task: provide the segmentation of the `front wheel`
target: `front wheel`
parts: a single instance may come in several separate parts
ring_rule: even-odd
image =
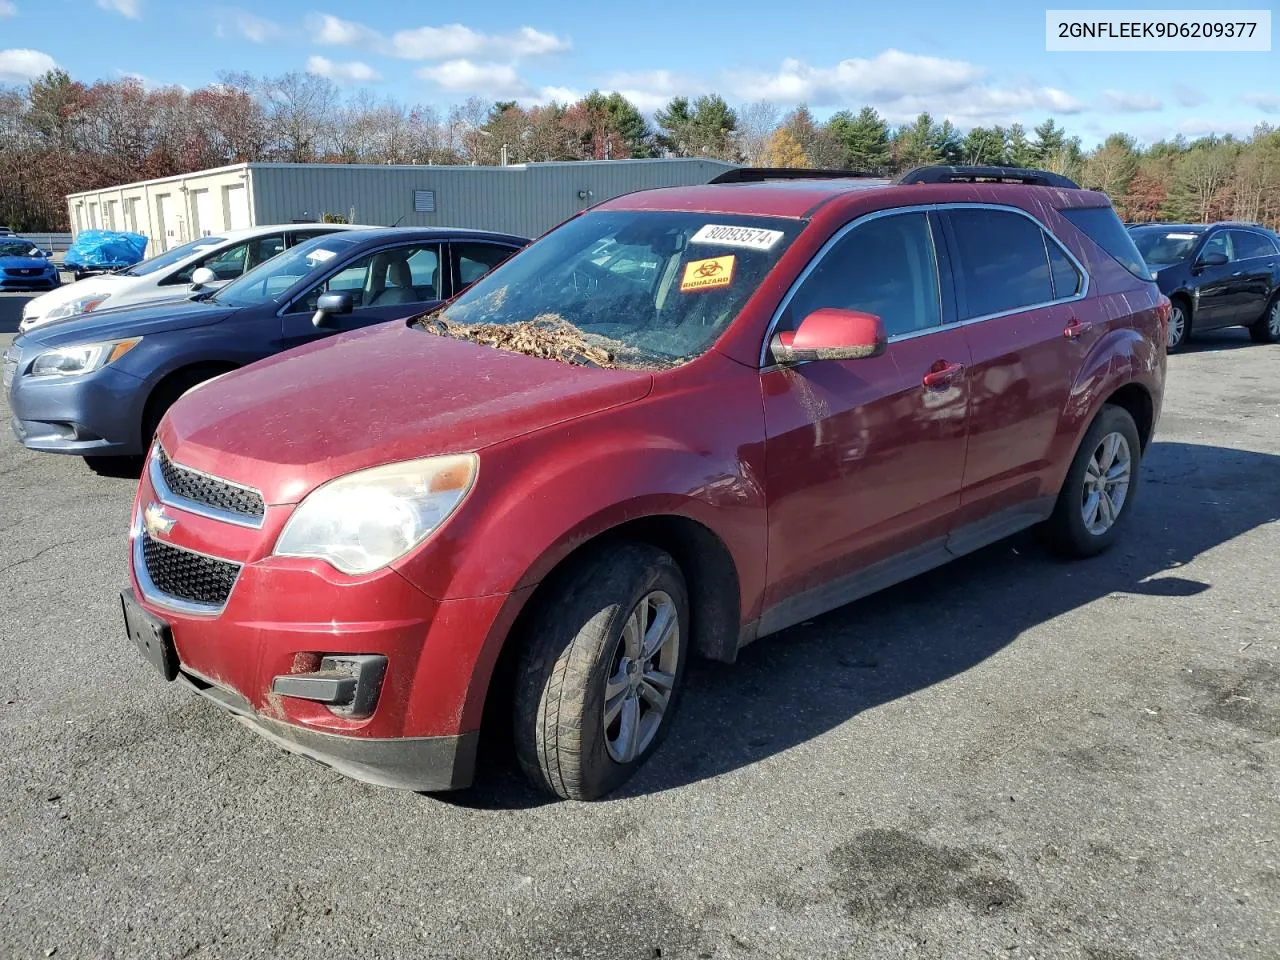
[[[1271,302],[1261,318],[1247,328],[1254,343],[1275,343],[1280,342],[1280,296],[1276,296]]]
[[[1112,544],[1129,514],[1138,487],[1141,450],[1140,438],[1132,416],[1121,407],[1106,404],[1089,428],[1071,464],[1053,512],[1043,528],[1052,546],[1066,556],[1082,558],[1099,554]]]
[[[604,548],[549,589],[530,625],[517,676],[513,729],[518,759],[528,778],[540,788],[566,799],[594,800],[625,783],[656,749],[666,735],[679,700],[690,640],[688,595],[682,572],[670,555],[654,547],[636,543],[621,543]]]
[[[1171,354],[1181,351],[1189,338],[1190,332],[1190,314],[1182,303],[1176,300],[1172,304],[1168,323],[1167,352]]]

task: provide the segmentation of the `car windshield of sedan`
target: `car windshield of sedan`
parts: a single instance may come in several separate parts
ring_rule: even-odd
[[[187,258],[212,249],[227,242],[223,237],[201,237],[172,248],[151,258],[140,262],[130,267],[117,271],[117,275],[136,277],[144,276],[178,263]]]
[[[432,332],[553,359],[596,366],[658,368],[677,365],[704,353],[726,329],[804,225],[798,220],[703,213],[655,211],[598,211],[572,219],[478,281],[445,309],[420,318],[417,325]]]
[[[1131,235],[1139,251],[1148,265],[1169,265],[1181,262],[1190,256],[1201,236],[1199,232],[1188,230],[1171,229],[1164,227],[1140,227],[1132,230]]]
[[[337,265],[356,241],[333,235],[327,235],[296,246],[290,250],[266,261],[220,289],[215,295],[207,298],[206,302],[233,307],[247,307],[280,300],[288,290],[305,277],[319,274]]]
[[[24,240],[8,240],[0,239],[0,256],[31,257],[37,257],[41,255],[39,249],[29,242]]]

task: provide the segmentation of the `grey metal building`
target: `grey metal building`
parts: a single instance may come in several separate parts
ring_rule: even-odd
[[[94,228],[134,231],[149,236],[148,256],[203,235],[260,224],[323,220],[326,215],[359,224],[467,227],[536,236],[587,206],[625,193],[657,187],[705,183],[734,164],[699,158],[535,163],[492,167],[472,166],[249,163],[67,195],[72,231]]]

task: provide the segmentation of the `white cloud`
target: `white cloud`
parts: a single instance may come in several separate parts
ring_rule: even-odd
[[[707,92],[707,86],[700,81],[664,70],[615,73],[607,78],[603,89],[616,90],[638,107],[642,112],[651,113],[665,106],[674,96],[695,97]]]
[[[1208,98],[1202,91],[1184,84],[1175,84],[1173,90],[1175,98],[1182,107],[1195,107],[1206,103]]]
[[[15,16],[17,13],[17,6],[10,0],[0,0],[0,18]]]
[[[544,86],[539,89],[535,102],[544,104],[554,102],[561,104],[568,104],[573,103],[582,98],[583,93],[573,88],[558,86]]]
[[[259,44],[269,43],[284,39],[288,33],[281,24],[245,11],[235,10],[225,10],[218,13],[218,21],[215,27],[215,33],[220,39],[235,36]]]
[[[327,14],[317,14],[309,18],[308,24],[313,41],[323,45],[359,47],[401,59],[449,61],[477,57],[498,57],[512,60],[563,52],[572,48],[569,40],[526,26],[508,33],[488,34],[457,23],[436,27],[428,26],[399,30],[389,37],[363,24]]]
[[[129,19],[137,20],[141,18],[141,0],[97,0],[97,5],[102,9],[117,13]]]
[[[0,50],[0,82],[26,82],[58,67],[56,61],[46,53],[30,49],[17,48],[13,49]]]
[[[1226,121],[1219,119],[1211,119],[1200,117],[1191,117],[1178,122],[1174,132],[1193,138],[1211,135],[1221,136],[1231,134],[1237,137],[1246,137],[1252,135],[1256,126],[1255,121]]]
[[[359,61],[335,62],[321,56],[312,56],[307,59],[306,72],[328,78],[340,84],[351,83],[373,83],[381,81],[381,75],[369,65]]]
[[[414,74],[420,78],[427,80],[452,93],[480,95],[495,99],[526,97],[530,92],[530,87],[518,74],[512,65],[500,63],[477,63],[467,59],[453,59],[437,65],[419,68]]]
[[[1158,111],[1163,108],[1163,103],[1156,97],[1150,94],[1132,93],[1110,89],[1102,90],[1103,101],[1106,107],[1110,110],[1118,112],[1143,112]]]
[[[815,67],[796,59],[785,59],[778,71],[770,73],[731,73],[729,77],[735,96],[744,101],[765,100],[784,103],[805,102],[816,106],[843,105],[851,100],[892,101],[905,96],[958,92],[975,84],[986,72],[982,67],[962,61],[915,55],[889,49],[870,59],[858,58],[846,59],[831,67]]]
[[[1238,99],[1243,103],[1256,108],[1266,113],[1280,113],[1280,95],[1272,93],[1252,93],[1241,95]]]

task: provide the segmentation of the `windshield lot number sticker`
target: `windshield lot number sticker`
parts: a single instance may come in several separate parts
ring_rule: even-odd
[[[690,239],[690,243],[704,243],[738,247],[757,250],[768,250],[784,236],[782,231],[740,226],[707,224],[700,228]]]
[[[734,255],[689,262],[685,267],[680,287],[680,292],[692,292],[729,286],[732,281],[735,259]]]

